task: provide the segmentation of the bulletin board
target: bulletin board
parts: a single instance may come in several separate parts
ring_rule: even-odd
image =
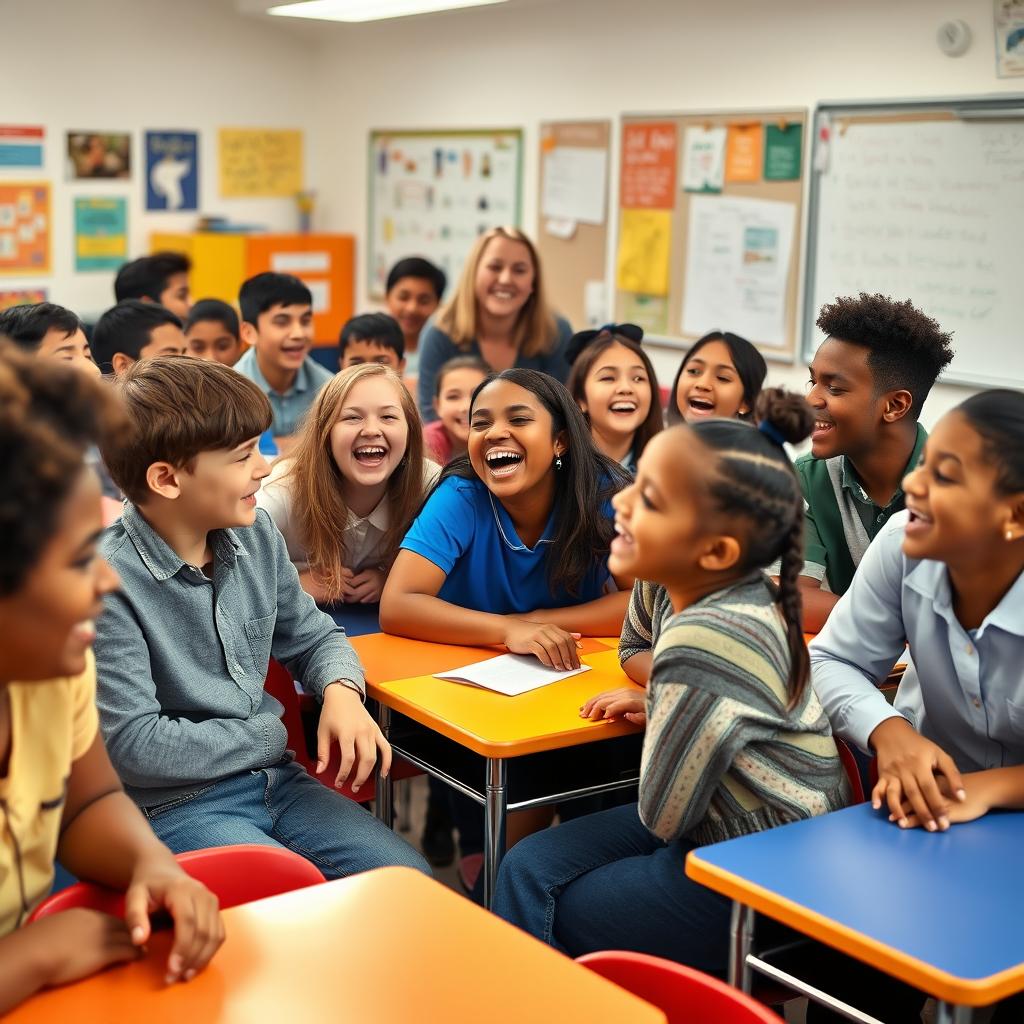
[[[798,352],[800,247],[803,212],[803,170],[808,146],[806,109],[672,114],[624,115],[622,121],[615,271],[615,319],[640,323],[650,337],[684,348],[710,329],[728,330],[746,337],[769,359],[792,362]]]
[[[609,318],[606,291],[606,272],[608,229],[608,184],[610,153],[611,121],[543,122],[540,129],[538,224],[534,237],[543,270],[545,288],[549,304],[578,330],[601,325]]]
[[[815,149],[809,189],[807,268],[804,308],[804,354],[811,354],[822,338],[814,323],[821,305],[840,295],[879,292],[913,302],[953,335],[954,358],[941,380],[978,386],[1024,387],[1024,348],[1020,312],[1020,247],[1024,232],[1024,96],[969,99],[820,105],[816,113]]]
[[[457,131],[371,131],[369,143],[369,210],[367,266],[368,291],[373,298],[383,298],[388,270],[399,258],[423,256],[443,268],[451,284],[456,280],[475,237],[495,226],[520,224],[522,169],[522,132],[519,128]]]

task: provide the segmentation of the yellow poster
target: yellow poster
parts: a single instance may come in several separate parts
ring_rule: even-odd
[[[303,133],[299,130],[251,129],[221,128],[219,134],[220,193],[224,198],[293,196],[304,188],[303,161]]]
[[[652,296],[667,296],[669,289],[670,244],[672,210],[650,209],[624,209],[621,214],[617,266],[617,285],[620,290]]]

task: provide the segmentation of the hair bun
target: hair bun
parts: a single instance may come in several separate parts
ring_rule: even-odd
[[[771,433],[766,435],[774,440],[777,434],[785,443],[796,444],[804,440],[811,434],[815,419],[814,412],[804,396],[781,388],[765,388],[755,402],[754,419],[760,428],[763,423],[771,427]]]

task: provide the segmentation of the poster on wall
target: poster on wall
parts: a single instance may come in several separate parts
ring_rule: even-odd
[[[223,198],[279,197],[294,197],[304,188],[303,155],[303,132],[298,130],[255,129],[245,128],[221,128],[218,133],[220,193]]]
[[[1024,76],[1024,0],[994,0],[994,18],[997,74],[1002,77]]]
[[[146,210],[151,211],[190,211],[198,209],[198,135],[194,132],[146,131],[145,137],[146,181]]]
[[[643,122],[623,125],[621,169],[620,204],[622,208],[657,209],[673,210],[675,206],[675,196],[677,165],[677,126],[671,122]]]
[[[127,203],[124,197],[76,197],[74,201],[74,221],[75,235],[74,250],[76,271],[85,272],[118,269],[127,259],[128,252],[127,235]]]
[[[116,179],[129,179],[131,172],[131,133],[113,133],[74,131],[66,133],[66,150],[69,180]]]
[[[0,289],[0,311],[16,306],[28,304],[35,304],[47,301],[47,290],[43,288],[27,288],[23,289]]]
[[[43,182],[0,182],[0,273],[15,274],[46,274],[50,272],[50,185]]]
[[[494,226],[519,224],[522,156],[522,132],[518,129],[501,130],[437,132],[372,132],[370,139],[370,227],[368,253],[368,277],[370,294],[382,298],[389,268],[401,258],[416,255],[427,257],[443,269],[451,283],[457,278],[474,239]]]
[[[43,146],[45,138],[45,130],[43,126],[26,126],[0,125],[0,167],[23,168],[43,168]]]

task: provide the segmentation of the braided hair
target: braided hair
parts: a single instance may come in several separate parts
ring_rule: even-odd
[[[804,695],[809,677],[809,658],[802,631],[802,604],[798,582],[803,565],[803,535],[804,503],[799,482],[782,444],[804,441],[813,428],[814,412],[802,396],[776,388],[761,391],[753,411],[758,428],[734,419],[712,419],[690,425],[703,444],[717,455],[716,471],[709,483],[709,493],[719,513],[748,520],[750,525],[742,570],[763,569],[781,557],[781,569],[775,598],[785,622],[790,656],[789,707],[794,707]]]

